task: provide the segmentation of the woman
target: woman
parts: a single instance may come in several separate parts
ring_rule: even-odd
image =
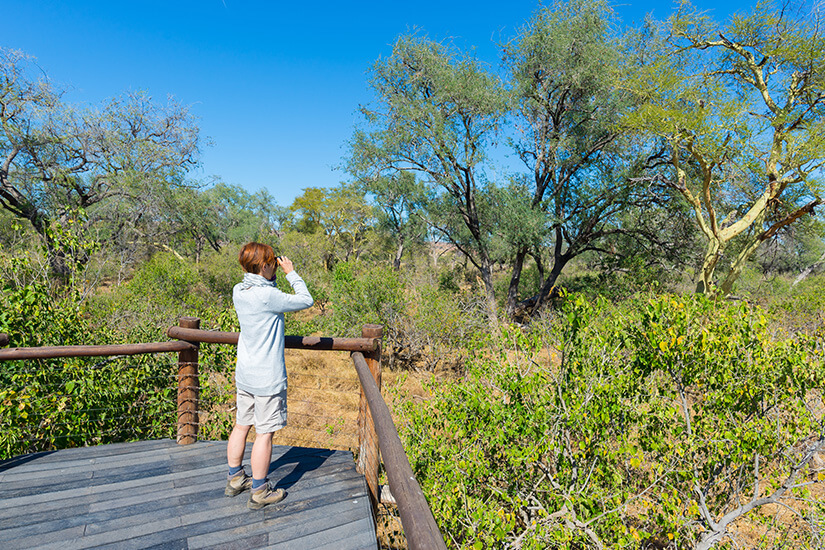
[[[243,280],[233,288],[233,301],[240,324],[236,370],[237,405],[236,422],[228,440],[227,455],[229,471],[225,494],[233,497],[247,489],[251,490],[248,508],[258,509],[281,500],[287,495],[283,489],[271,486],[267,479],[271,456],[273,432],[285,426],[287,418],[286,401],[287,382],[284,355],[284,313],[309,308],[314,302],[303,280],[294,270],[292,262],[286,257],[276,257],[271,246],[251,241],[242,247],[238,259],[245,272]],[[242,464],[247,435],[251,425],[255,426],[256,436],[251,455],[252,477],[247,475]],[[275,285],[276,270],[280,265],[295,294],[281,292]]]

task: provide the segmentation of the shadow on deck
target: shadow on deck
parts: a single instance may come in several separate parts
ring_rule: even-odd
[[[62,550],[97,547],[178,549],[199,548],[241,549],[265,548],[290,549],[378,549],[374,523],[365,478],[357,473],[351,452],[307,448],[274,446],[269,479],[288,492],[286,500],[258,511],[247,510],[248,493],[232,498],[223,496],[226,478],[226,442],[201,441],[191,445],[179,445],[169,439],[105,445],[32,454],[0,462],[0,546],[4,548],[54,548]]]

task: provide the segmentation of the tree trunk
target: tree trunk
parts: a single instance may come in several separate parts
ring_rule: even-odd
[[[713,278],[716,266],[723,252],[722,244],[718,238],[711,238],[708,243],[703,262],[702,270],[697,281],[696,294],[701,294],[712,295],[714,292]]]
[[[512,317],[515,310],[516,306],[521,274],[523,270],[524,261],[527,254],[527,247],[522,247],[517,251],[513,266],[512,273],[508,290],[506,306],[505,310],[508,317]]]
[[[537,297],[531,313],[533,316],[537,313],[543,305],[546,300],[550,295],[553,288],[561,273],[566,265],[573,256],[565,255],[556,256],[554,259],[554,264]]]
[[[562,253],[562,249],[564,240],[564,235],[561,227],[556,227],[555,232],[555,242],[553,252],[553,266],[536,299],[531,311],[531,315],[535,315],[540,309],[547,298],[550,294],[557,280],[566,264],[574,257],[569,248],[566,253]]]
[[[492,265],[486,258],[480,270],[482,281],[485,287],[485,294],[487,303],[490,326],[494,328],[498,325],[497,305],[492,277]]]
[[[774,223],[766,230],[751,240],[742,250],[733,262],[727,275],[720,288],[720,294],[725,297],[732,292],[733,285],[743,271],[746,264],[749,259],[762,244],[764,242],[774,236],[780,230],[806,214],[812,214],[815,207],[822,203],[820,199],[815,199],[804,206],[789,214],[781,220]],[[761,224],[765,213],[764,210],[761,215],[757,217],[755,224]]]
[[[404,236],[399,237],[399,238],[395,256],[393,260],[393,271],[399,271],[400,269],[402,256],[404,251]]]

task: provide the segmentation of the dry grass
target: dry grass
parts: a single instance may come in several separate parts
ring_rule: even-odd
[[[379,547],[384,550],[406,550],[408,547],[407,543],[400,520],[399,514],[396,504],[383,502],[379,506],[377,521],[377,531]]]
[[[286,355],[288,378],[288,425],[274,434],[273,440],[275,444],[349,450],[357,449],[357,424],[360,390],[358,379],[349,355],[343,352],[323,352],[300,350],[287,350]]]
[[[356,451],[358,446],[357,424],[360,395],[360,384],[350,356],[345,352],[298,350],[286,350],[288,381],[288,425],[273,436],[273,443],[283,445],[313,447]],[[383,370],[382,375],[382,388],[396,388],[400,381],[404,383],[402,389],[423,396],[420,377],[413,375],[400,377],[399,373]],[[388,399],[388,404],[392,411],[392,402]],[[254,431],[249,440],[254,440]]]

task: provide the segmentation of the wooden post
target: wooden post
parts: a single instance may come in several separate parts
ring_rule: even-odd
[[[199,343],[191,342],[195,345],[194,349],[179,351],[178,368],[178,388],[177,411],[178,415],[177,430],[177,442],[183,445],[193,443],[197,441],[199,417],[198,413],[199,399],[198,357],[199,351]],[[181,317],[178,325],[183,328],[198,329],[200,325],[200,319],[191,317]]]
[[[379,501],[379,488],[378,475],[380,460],[378,440],[372,416],[369,409],[363,388],[361,388],[358,425],[359,431],[359,453],[357,467],[357,471],[365,476],[368,487],[374,515],[377,514],[377,508]],[[366,362],[379,390],[381,389],[381,348],[380,343],[375,350],[364,354]],[[362,338],[381,338],[383,334],[383,325],[365,325],[362,329]]]

